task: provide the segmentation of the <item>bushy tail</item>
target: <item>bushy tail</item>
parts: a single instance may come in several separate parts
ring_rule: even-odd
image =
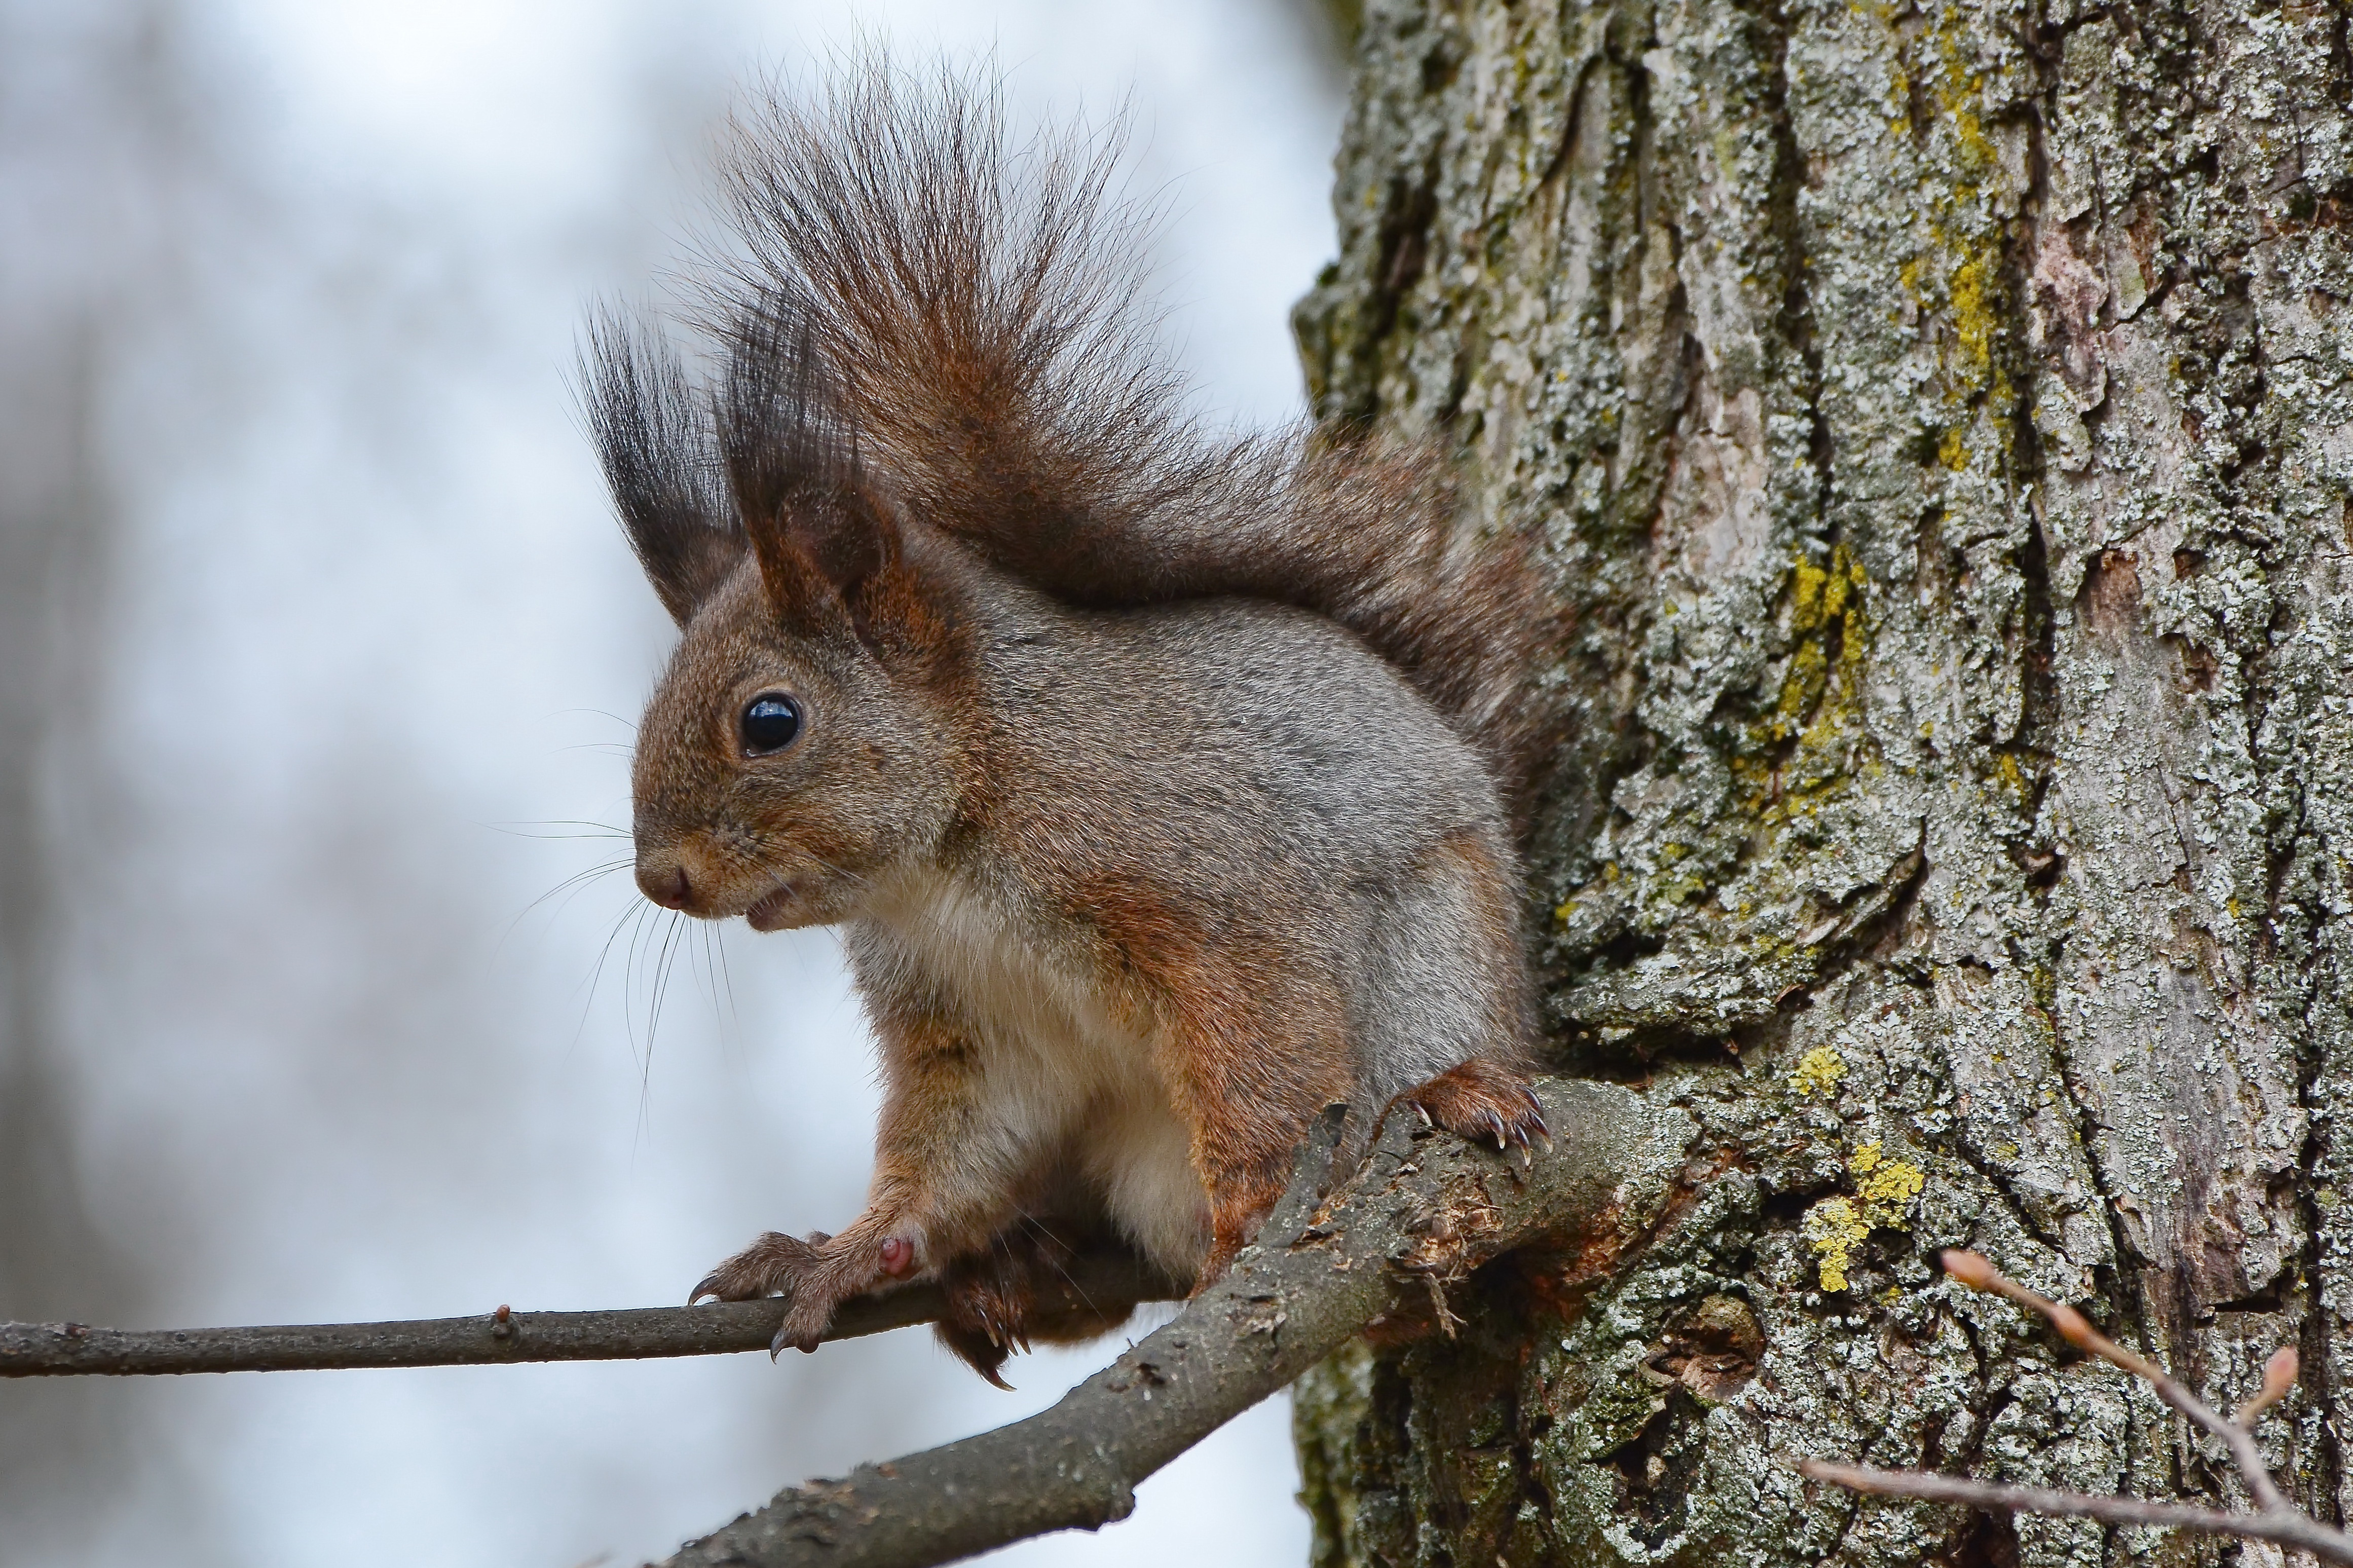
[[[1440,454],[1398,443],[1291,434],[1235,438],[1208,435],[1182,409],[1183,383],[1159,346],[1140,285],[1153,212],[1123,197],[1116,183],[1122,130],[1050,132],[1016,145],[995,79],[944,69],[920,80],[872,52],[849,63],[813,101],[777,92],[735,127],[725,173],[740,253],[716,271],[706,305],[732,355],[772,353],[781,320],[807,337],[868,467],[912,516],[962,539],[1006,569],[1072,602],[1108,607],[1228,594],[1282,602],[1333,616],[1393,662],[1484,752],[1513,796],[1535,759],[1530,676],[1549,630],[1544,594],[1520,541],[1468,534]]]

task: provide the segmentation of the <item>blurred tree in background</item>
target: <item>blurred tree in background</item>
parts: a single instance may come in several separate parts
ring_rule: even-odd
[[[100,18],[97,27],[48,26],[14,0],[1,7],[0,166],[0,1298],[11,1316],[63,1319],[98,1300],[136,1313],[148,1286],[138,1259],[91,1225],[78,1158],[61,959],[73,910],[68,887],[98,861],[91,840],[109,827],[109,803],[88,793],[90,740],[104,668],[119,517],[108,485],[99,384],[139,335],[138,305],[170,292],[177,259],[153,221],[169,204],[165,186],[200,173],[200,143],[187,136],[168,9]],[[8,1521],[0,1563],[59,1561],[69,1554],[82,1477],[129,1470],[129,1407],[119,1388],[13,1388],[0,1411],[0,1518]]]

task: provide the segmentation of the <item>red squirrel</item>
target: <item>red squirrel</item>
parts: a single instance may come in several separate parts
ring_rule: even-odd
[[[1115,192],[1116,137],[1066,131],[1015,146],[995,87],[947,70],[923,80],[871,58],[807,103],[776,94],[734,127],[723,171],[735,246],[707,268],[691,318],[708,352],[692,372],[661,327],[601,318],[585,356],[589,420],[627,536],[682,636],[643,718],[633,764],[636,879],[658,905],[765,931],[837,923],[881,1052],[885,1094],[867,1207],[839,1234],[766,1235],[712,1271],[691,1299],[788,1298],[776,1344],[812,1349],[839,1302],[894,1279],[936,1278],[948,1295],[941,1338],[993,1383],[1010,1347],[1114,1327],[1033,1311],[1031,1290],[1082,1233],[1123,1240],[1195,1289],[1219,1277],[1282,1191],[1293,1152],[1324,1105],[1345,1100],[1361,1129],[1394,1102],[1497,1148],[1546,1135],[1526,1079],[1536,1024],[1519,931],[1514,807],[1534,750],[1527,686],[1546,601],[1521,542],[1463,525],[1441,453],[1349,430],[1214,437],[1188,417],[1140,292],[1145,214]]]

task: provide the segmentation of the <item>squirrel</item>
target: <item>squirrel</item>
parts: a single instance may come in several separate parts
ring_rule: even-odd
[[[1547,602],[1524,542],[1463,527],[1442,452],[1355,430],[1213,436],[1183,411],[1184,383],[1155,342],[1142,278],[1151,213],[1117,190],[1120,132],[1068,127],[1015,145],[997,84],[946,68],[921,79],[876,55],[803,102],[774,89],[729,137],[722,171],[733,241],[699,275],[691,318],[708,351],[692,370],[663,322],[600,312],[583,346],[586,417],[627,537],[681,637],[646,710],[632,763],[636,881],[655,904],[762,931],[837,924],[879,1048],[885,1093],[867,1207],[839,1234],[765,1235],[703,1278],[689,1299],[788,1298],[775,1345],[812,1349],[841,1300],[898,1279],[935,1279],[947,1296],[939,1337],[992,1384],[1011,1348],[1105,1331],[1113,1319],[1045,1311],[1034,1298],[1082,1237],[1124,1242],[1197,1291],[1221,1275],[1284,1187],[1292,1154],[1324,1106],[1345,1100],[1359,1130],[1396,1105],[1499,1149],[1549,1136],[1528,1085],[1537,1026],[1520,931],[1516,820],[1539,739],[1528,688]]]

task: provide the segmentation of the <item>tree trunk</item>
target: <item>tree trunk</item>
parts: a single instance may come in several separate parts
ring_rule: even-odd
[[[1344,1357],[1302,1385],[1298,1432],[1322,1564],[2266,1562],[2268,1550],[1858,1499],[1801,1481],[1788,1461],[1815,1454],[2100,1491],[2232,1497],[2237,1481],[2139,1386],[2068,1356],[2008,1305],[1939,1282],[1936,1249],[1962,1244],[2163,1359],[2221,1405],[2252,1393],[2272,1348],[2298,1344],[2305,1380],[2265,1436],[2296,1497],[2327,1519],[2348,1514],[2353,1314],[2353,710],[2348,708],[2353,542],[2353,147],[2347,6],[2312,0],[1905,5],[1865,0],[1393,2],[1366,8],[1337,191],[1343,254],[1297,315],[1320,413],[1450,430],[1466,445],[1480,516],[1537,534],[1575,621],[1556,676],[1573,724],[1531,862],[1541,972],[1564,1068],[1626,1079],[1698,1119],[1690,1206],[1610,1279],[1476,1287],[1458,1337]]]

